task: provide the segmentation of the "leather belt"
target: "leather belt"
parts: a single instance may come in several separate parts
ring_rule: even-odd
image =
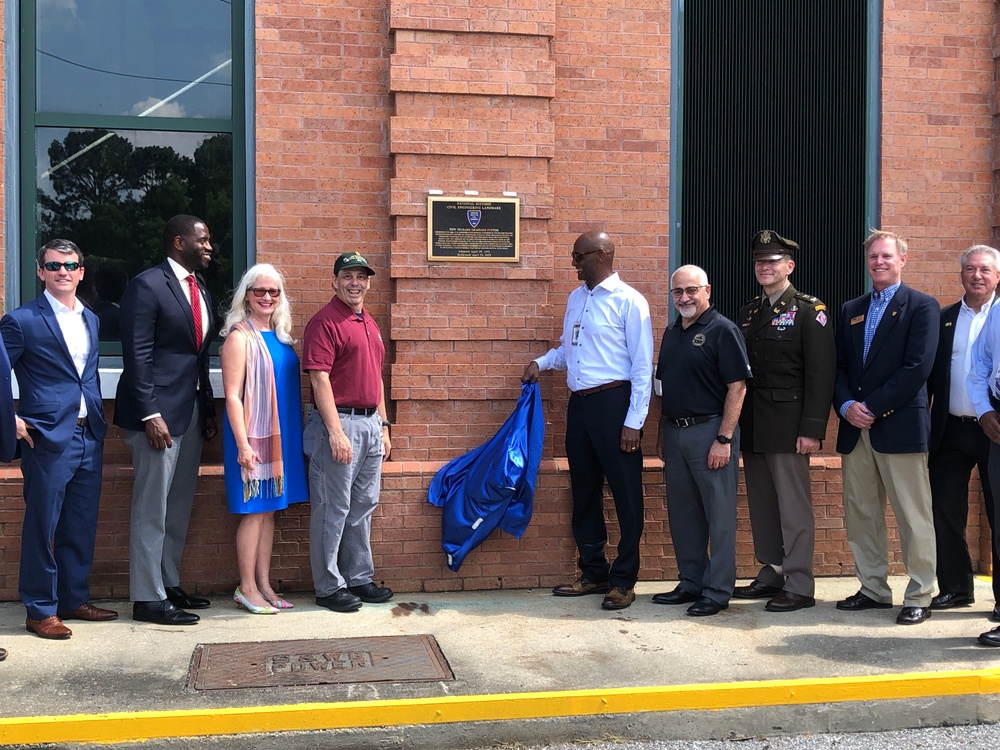
[[[722,415],[698,415],[700,416],[683,417],[669,420],[673,425],[680,428],[684,428],[703,424],[720,417]]]
[[[604,391],[616,388],[626,384],[628,381],[616,380],[591,388],[583,389],[573,392],[573,395],[582,396],[589,396]]]
[[[978,424],[979,422],[978,418],[974,416],[957,415],[949,414],[947,418],[957,420],[963,423],[971,423]]]
[[[337,411],[342,414],[355,415],[360,415],[368,417],[371,416],[377,412],[377,407],[366,408],[346,407],[341,407],[337,406]]]
[[[86,420],[87,421],[85,417],[79,417],[76,422],[77,426],[80,426],[86,424]]]

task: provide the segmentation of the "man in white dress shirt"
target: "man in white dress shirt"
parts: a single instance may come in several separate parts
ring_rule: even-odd
[[[37,254],[38,276],[45,288],[40,296],[5,315],[0,322],[0,332],[20,389],[15,431],[19,440],[25,509],[22,529],[19,592],[27,612],[26,629],[42,638],[63,641],[73,634],[62,620],[108,621],[119,617],[117,612],[92,606],[87,579],[92,567],[102,478],[102,454],[107,425],[104,416],[98,376],[98,319],[75,295],[84,274],[83,256],[76,244],[60,238],[46,243]]]
[[[932,611],[974,604],[973,566],[966,538],[969,486],[972,468],[978,466],[990,528],[994,528],[993,498],[988,473],[990,442],[979,425],[975,409],[967,393],[966,379],[970,369],[973,345],[984,325],[995,300],[1000,254],[997,249],[983,245],[974,245],[962,253],[960,260],[961,281],[966,292],[961,300],[941,310],[938,349],[928,387],[932,400],[928,466],[937,550],[936,570],[939,592],[931,601]],[[994,593],[1000,595],[1000,575],[994,579]],[[998,567],[994,556],[994,570]]]
[[[643,526],[641,429],[646,419],[652,386],[652,331],[648,304],[642,295],[622,281],[613,269],[615,247],[606,232],[583,233],[574,244],[571,261],[583,284],[569,295],[560,345],[527,364],[521,381],[534,383],[542,370],[567,370],[567,384],[572,393],[568,406],[565,447],[569,464],[573,503],[572,529],[578,546],[581,575],[574,582],[553,588],[554,596],[605,594],[601,607],[611,610],[625,609],[635,600],[634,588],[639,572],[639,547]],[[607,531],[604,518],[603,491],[606,479],[614,500],[621,535],[614,564],[606,559]]]

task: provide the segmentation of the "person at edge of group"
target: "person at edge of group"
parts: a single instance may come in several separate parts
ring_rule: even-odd
[[[967,394],[984,433],[990,442],[986,478],[981,477],[985,491],[987,480],[991,488],[1000,487],[1000,305],[993,304],[979,335],[972,346],[972,357],[966,382]],[[1000,647],[1000,626],[978,636],[978,642],[984,646]],[[993,502],[992,516],[995,523],[1000,518],[997,505],[1000,500],[1000,493],[991,493]],[[1000,601],[997,601],[988,619],[1000,623]],[[994,561],[999,556],[998,535],[994,533]],[[994,582],[999,571],[994,567]]]
[[[797,290],[790,282],[799,245],[768,229],[756,233],[750,242],[755,277],[763,293],[742,308],[737,319],[744,335],[753,378],[748,381],[740,422],[743,463],[755,556],[762,567],[751,584],[734,588],[735,598],[754,599],[766,598],[765,611],[787,612],[815,606],[815,582],[813,570],[815,535],[809,456],[820,450],[830,416],[836,366],[833,327],[823,301]]]
[[[736,506],[740,441],[739,419],[751,371],[742,334],[737,326],[717,312],[711,302],[711,287],[706,272],[698,266],[686,265],[677,269],[672,276],[670,292],[679,317],[663,333],[655,377],[663,384],[656,454],[663,460],[669,525],[680,577],[679,585],[672,591],[653,595],[653,603],[672,605],[689,604],[688,616],[712,616],[728,608],[736,582]]]
[[[973,345],[979,335],[996,300],[1000,251],[985,245],[974,245],[963,252],[960,259],[960,277],[965,293],[961,300],[941,310],[937,352],[928,386],[931,403],[931,425],[928,463],[937,551],[936,569],[939,593],[931,601],[932,611],[974,604],[974,570],[966,538],[969,489],[972,467],[978,466],[986,513],[992,535],[994,600],[1000,603],[1000,566],[998,562],[994,502],[988,467],[991,442],[979,424],[975,408],[966,390],[966,380],[971,367]]]
[[[83,253],[72,241],[57,238],[43,245],[37,254],[37,274],[44,287],[42,294],[2,317],[0,333],[20,390],[15,431],[19,440],[25,505],[21,541],[19,593],[27,612],[25,630],[45,639],[65,640],[73,635],[63,620],[108,621],[118,618],[118,612],[91,605],[88,579],[93,563],[102,480],[103,446],[107,430],[98,374],[98,319],[75,294],[85,274]]]
[[[591,231],[577,237],[570,259],[580,281],[585,282],[569,294],[559,346],[527,364],[521,382],[536,382],[542,370],[565,370],[571,395],[568,403],[565,446],[570,472],[572,500],[572,531],[578,548],[580,576],[573,582],[554,587],[553,595],[570,597],[604,593],[602,608],[609,610],[625,609],[633,603],[640,564],[639,548],[644,519],[641,438],[651,396],[653,343],[649,307],[645,298],[613,271],[615,248],[611,237],[603,231]],[[608,538],[604,515],[603,490],[606,479],[611,490],[620,531],[617,556],[611,565],[604,554]]]
[[[834,406],[840,417],[836,451],[842,454],[845,525],[861,590],[836,604],[837,609],[851,612],[892,608],[892,591],[888,582],[888,549],[885,510],[886,494],[898,523],[903,559],[910,578],[896,622],[908,626],[928,620],[935,576],[936,548],[927,468],[930,419],[926,381],[931,373],[938,340],[939,306],[934,298],[902,284],[901,275],[907,261],[907,241],[892,232],[873,230],[863,245],[873,292],[844,303],[836,331],[837,363]]]
[[[275,527],[275,511],[309,499],[302,443],[303,423],[298,357],[293,348],[291,313],[283,276],[270,264],[256,264],[246,271],[238,284],[221,333],[225,340],[221,349],[221,366],[227,418],[223,423],[223,439],[226,495],[230,512],[241,516],[235,537],[240,582],[233,596],[237,605],[254,614],[274,614],[294,606],[275,592],[269,578]]]
[[[0,336],[0,462],[9,462],[15,460],[17,451],[16,418],[12,390],[11,368],[8,356]],[[0,662],[4,661],[8,655],[6,648],[0,648]]]
[[[217,431],[213,393],[209,375],[209,348],[216,334],[212,298],[197,272],[207,268],[213,251],[209,229],[203,220],[185,214],[168,219],[162,235],[167,260],[133,277],[121,301],[120,324],[124,366],[117,390],[114,423],[122,428],[124,440],[132,455],[134,474],[130,527],[130,591],[134,620],[165,625],[194,625],[200,617],[186,610],[210,607],[210,600],[186,593],[180,586],[180,564],[198,476],[203,440],[213,438]]]
[[[335,262],[333,273],[334,298],[307,323],[303,339],[303,368],[310,376],[313,408],[307,420],[303,440],[305,453],[310,457],[308,476],[311,505],[310,532],[310,558],[317,604],[336,612],[354,612],[365,603],[383,603],[394,595],[390,588],[374,584],[374,566],[370,541],[371,520],[379,498],[382,463],[389,458],[391,446],[382,373],[385,350],[379,327],[364,305],[374,271],[360,252],[342,253]]]

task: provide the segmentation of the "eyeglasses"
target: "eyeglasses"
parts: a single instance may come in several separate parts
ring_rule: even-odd
[[[70,272],[72,272],[82,267],[82,263],[73,261],[61,262],[53,261],[49,261],[42,264],[43,268],[51,272],[56,272],[63,268]]]
[[[685,295],[692,297],[696,295],[700,289],[706,288],[709,285],[700,285],[696,286],[691,286],[683,288],[679,288],[671,289],[670,292],[675,299],[679,299]]]
[[[574,251],[571,256],[574,262],[579,262],[583,257],[600,252],[602,250],[595,250],[584,253]]]
[[[251,290],[256,298],[263,298],[266,294],[273,298],[277,298],[281,296],[281,290],[276,288],[251,288]]]

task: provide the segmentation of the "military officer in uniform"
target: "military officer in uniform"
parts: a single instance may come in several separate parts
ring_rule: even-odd
[[[738,317],[753,373],[743,405],[740,422],[744,468],[755,554],[762,567],[752,584],[735,588],[735,598],[767,598],[766,611],[785,612],[815,606],[813,564],[815,532],[808,456],[820,449],[829,418],[836,371],[836,355],[833,331],[824,303],[815,297],[797,291],[788,280],[795,267],[797,244],[768,229],[756,233],[751,241],[755,277],[762,287],[762,294],[743,307]]]

